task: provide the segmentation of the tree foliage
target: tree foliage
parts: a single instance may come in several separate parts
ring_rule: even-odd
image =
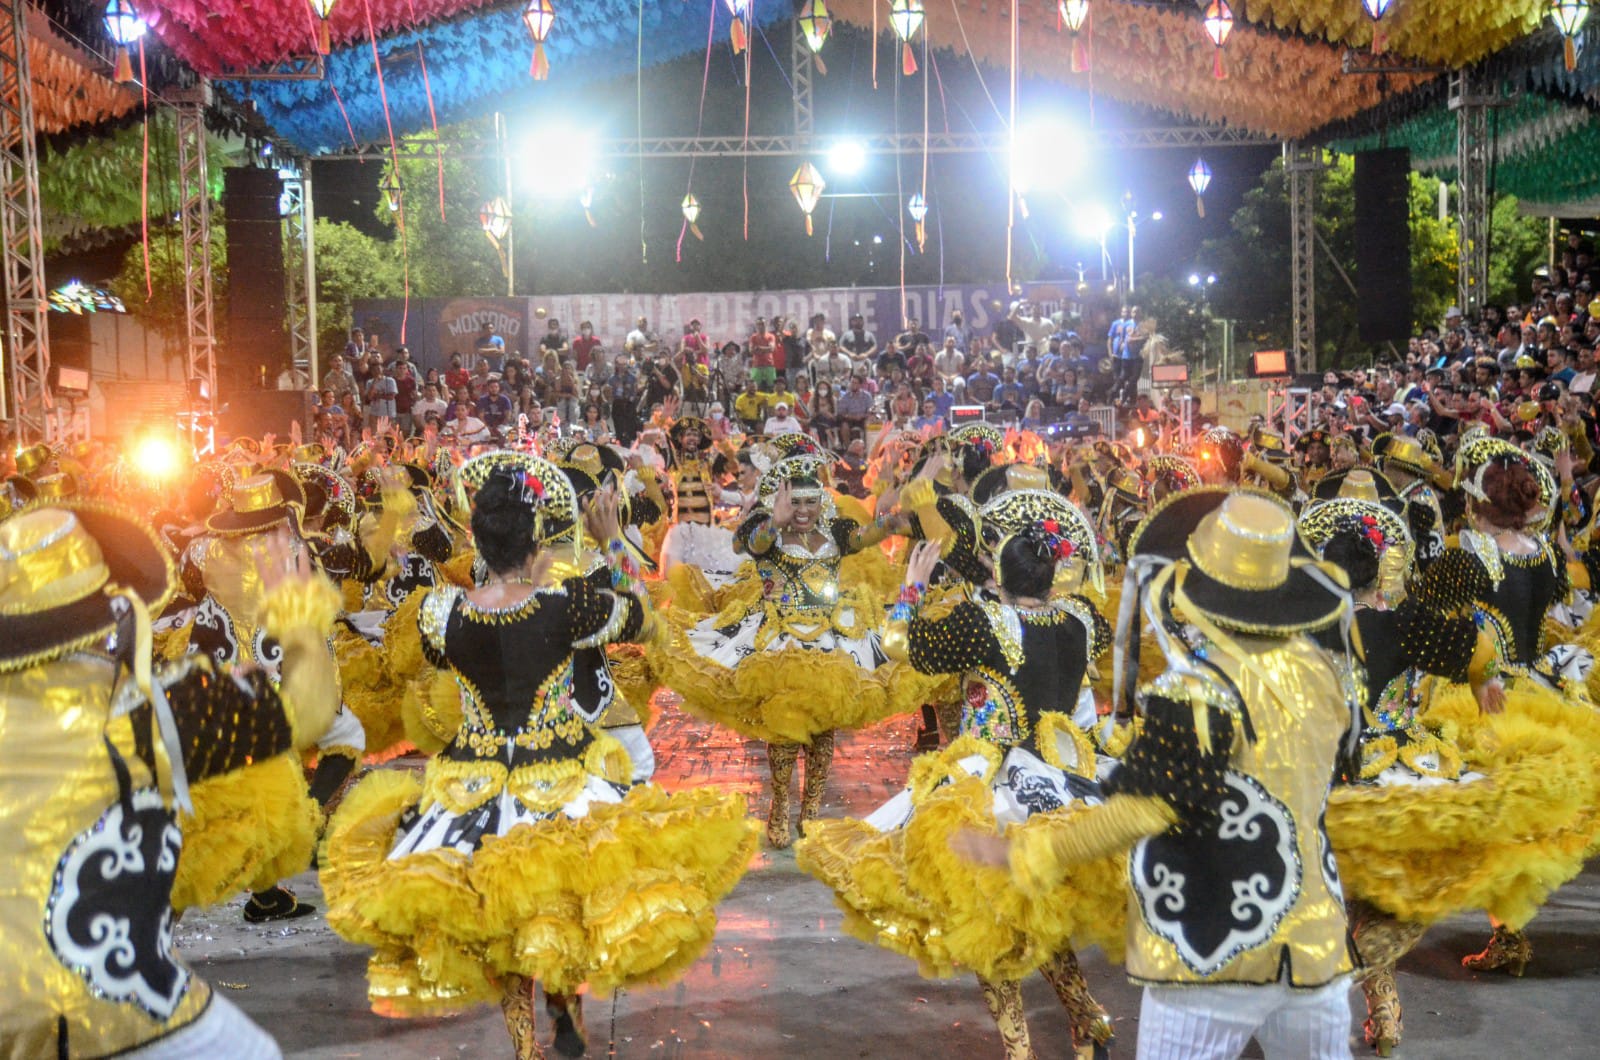
[[[181,232],[176,223],[152,230],[150,237],[150,284],[147,290],[144,256],[139,242],[133,243],[124,254],[119,270],[109,285],[130,312],[148,328],[167,339],[167,356],[175,356],[182,350],[186,335],[186,313]],[[228,261],[224,222],[220,208],[213,207],[211,213],[210,246],[214,333],[220,338],[225,334],[228,308]]]
[[[1203,259],[1215,262],[1219,279],[1213,299],[1214,315],[1238,320],[1242,334],[1265,345],[1288,345],[1291,337],[1291,249],[1287,177],[1280,160],[1274,161],[1232,217],[1230,235],[1206,244]],[[1378,351],[1359,340],[1358,299],[1340,272],[1359,285],[1355,262],[1354,159],[1338,155],[1318,178],[1316,206],[1316,304],[1319,366],[1361,363]],[[1438,181],[1410,174],[1410,260],[1413,324],[1417,328],[1441,322],[1445,309],[1457,300],[1458,229],[1454,218],[1438,218]],[[1525,294],[1530,271],[1545,258],[1543,221],[1520,216],[1515,198],[1500,196],[1494,204],[1491,244],[1489,301],[1502,304]]]
[[[318,299],[317,320],[320,346],[326,351],[341,348],[352,322],[352,301],[358,298],[398,297],[403,294],[403,275],[397,245],[373,238],[348,224],[318,218],[314,221],[315,264]]]

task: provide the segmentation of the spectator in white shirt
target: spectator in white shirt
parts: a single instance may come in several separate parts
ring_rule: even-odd
[[[779,402],[774,409],[774,414],[765,421],[764,434],[768,437],[774,437],[785,434],[794,433],[803,433],[803,428],[798,419],[791,416],[789,404],[785,402]]]
[[[438,386],[434,384],[426,384],[423,389],[423,396],[413,404],[412,413],[415,422],[419,428],[427,423],[430,416],[442,424],[448,407],[439,394]]]
[[[933,358],[935,372],[947,380],[965,375],[966,358],[953,336],[947,335],[944,339],[942,348]]]

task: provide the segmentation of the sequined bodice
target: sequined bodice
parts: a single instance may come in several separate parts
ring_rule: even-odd
[[[755,559],[757,570],[762,580],[764,598],[784,606],[799,608],[833,608],[839,599],[839,568],[842,557],[834,542],[825,538],[822,545],[814,551],[799,543],[776,544],[770,551]]]

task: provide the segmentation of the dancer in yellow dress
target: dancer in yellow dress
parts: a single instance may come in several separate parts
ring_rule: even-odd
[[[577,716],[572,698],[574,652],[647,635],[654,617],[623,561],[614,493],[602,491],[583,516],[589,533],[613,559],[612,588],[599,590],[581,577],[555,583],[548,577],[556,552],[538,545],[546,519],[577,520],[571,488],[561,471],[540,458],[497,452],[470,461],[461,474],[477,485],[471,522],[474,542],[490,573],[483,588],[436,588],[418,614],[423,650],[459,685],[462,721],[450,744],[430,762],[421,781],[402,771],[372,773],[353,789],[331,822],[321,864],[330,925],[345,938],[375,947],[367,972],[373,1009],[387,1015],[438,1015],[499,998],[519,1059],[544,1055],[534,1035],[533,982],[543,982],[559,1053],[577,1057],[586,1050],[579,987],[605,992],[628,985],[671,981],[695,960],[713,936],[716,904],[743,875],[757,842],[742,797],[705,789],[669,795],[653,785],[629,786],[632,767],[624,748]]]

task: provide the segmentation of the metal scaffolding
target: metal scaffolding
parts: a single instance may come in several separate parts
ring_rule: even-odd
[[[210,99],[210,83],[202,79],[194,88],[173,91],[169,96],[174,106],[178,155],[181,239],[183,252],[188,399],[187,406],[192,413],[214,414],[217,400],[210,247],[210,211],[204,110]]]
[[[798,156],[825,152],[844,142],[858,144],[867,155],[921,154],[925,148],[931,154],[1004,153],[1009,149],[1005,132],[931,132],[925,137],[921,131],[858,137],[797,135],[753,135],[746,141],[741,135],[603,139],[596,143],[597,155],[608,159],[653,158]],[[1131,129],[1095,129],[1087,137],[1096,147],[1118,150],[1271,146],[1278,140],[1234,128],[1175,126]],[[466,159],[499,159],[502,155],[494,137],[466,137],[435,143],[424,140],[401,140],[397,145],[399,159],[434,159],[440,150],[446,157]],[[390,159],[390,145],[387,140],[362,142],[326,157],[383,161]]]
[[[1314,372],[1316,368],[1315,279],[1315,211],[1317,174],[1325,167],[1321,148],[1297,142],[1283,144],[1284,163],[1289,185],[1291,249],[1292,347],[1295,372],[1300,373]]]
[[[3,337],[10,411],[15,417],[19,443],[67,440],[53,417],[54,405],[49,384],[48,314],[31,81],[28,62],[27,5],[19,0],[0,0],[0,196],[0,240],[3,244],[6,307]]]
[[[1489,174],[1492,146],[1489,134],[1489,109],[1496,103],[1494,83],[1479,68],[1451,73],[1449,84],[1449,104],[1457,118],[1457,161],[1459,185],[1458,303],[1466,319],[1476,321],[1485,301],[1488,284],[1490,227]]]
[[[317,344],[315,258],[310,166],[304,160],[298,160],[293,165],[280,169],[284,190],[280,204],[283,220],[285,279],[285,299],[291,348],[292,368],[295,373],[304,373],[301,389],[313,388],[321,377]]]
[[[795,135],[798,140],[808,141],[814,133],[813,94],[813,82],[816,66],[816,60],[797,18],[791,22],[791,76]]]

